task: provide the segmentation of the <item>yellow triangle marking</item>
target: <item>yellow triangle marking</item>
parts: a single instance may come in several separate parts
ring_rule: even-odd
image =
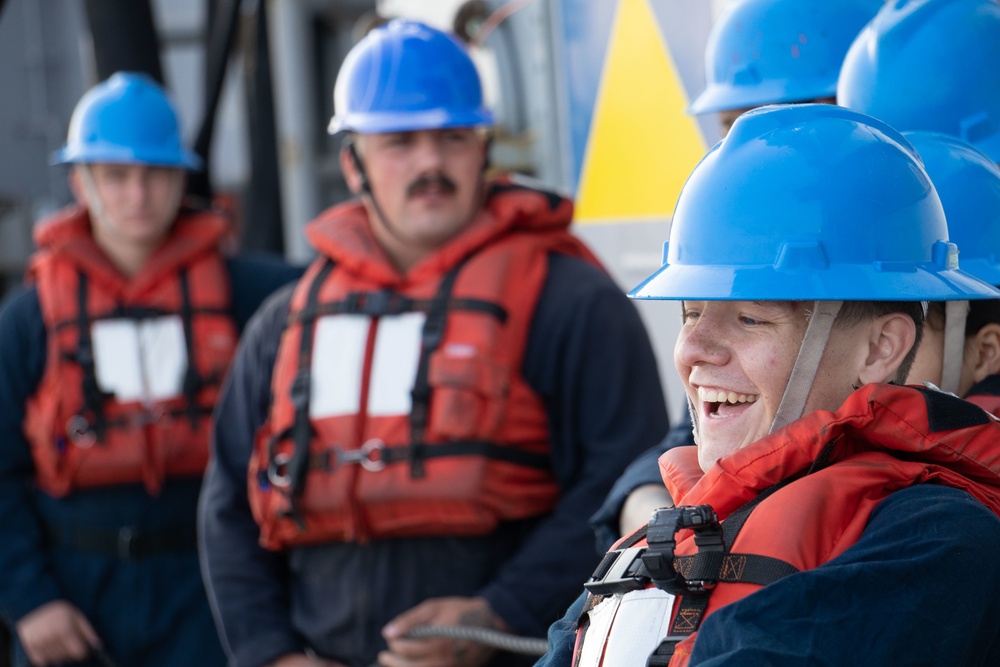
[[[619,0],[592,123],[577,196],[576,221],[584,224],[643,219],[662,219],[671,216],[682,184],[707,149],[696,122],[684,113],[688,101],[658,26],[658,22],[647,0]]]

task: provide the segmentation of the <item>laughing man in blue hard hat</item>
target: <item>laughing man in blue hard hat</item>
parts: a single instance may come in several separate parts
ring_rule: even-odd
[[[616,543],[585,585],[586,593],[550,631],[550,651],[539,666],[697,665],[910,664],[982,665],[1000,662],[1000,573],[993,562],[1000,543],[1000,421],[971,403],[932,388],[903,386],[921,338],[924,302],[997,298],[998,290],[959,269],[958,249],[948,238],[944,209],[914,147],[899,132],[875,118],[833,105],[773,105],[745,113],[695,168],[678,197],[663,266],[631,292],[632,298],[681,301],[684,319],[673,357],[687,392],[698,446],[670,449],[658,462],[674,506],[656,510],[646,526]]]

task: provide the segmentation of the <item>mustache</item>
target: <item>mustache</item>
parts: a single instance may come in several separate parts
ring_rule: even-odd
[[[411,196],[428,187],[436,187],[441,189],[448,194],[454,193],[458,188],[453,181],[443,174],[438,173],[434,174],[424,175],[419,177],[408,186],[407,191],[407,197]]]

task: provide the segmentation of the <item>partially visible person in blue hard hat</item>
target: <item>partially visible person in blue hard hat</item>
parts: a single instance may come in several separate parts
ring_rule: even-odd
[[[689,112],[697,115],[718,112],[722,136],[726,134],[738,116],[750,109],[774,103],[833,103],[841,64],[854,37],[877,12],[884,0],[840,0],[833,2],[810,0],[739,0],[730,5],[713,26],[705,51],[706,88],[691,104]],[[690,422],[686,420],[674,426],[666,439],[648,450],[629,466],[591,520],[600,546],[605,549],[621,536],[646,523],[652,510],[672,503],[661,482],[656,460],[668,448],[692,445]]]
[[[571,201],[507,177],[486,177],[491,113],[484,107],[478,74],[465,48],[450,35],[418,22],[396,21],[372,31],[350,51],[337,77],[330,132],[347,134],[340,164],[356,199],[323,212],[305,231],[320,256],[297,286],[268,302],[246,334],[217,413],[214,450],[201,507],[203,567],[231,666],[265,665],[462,666],[526,664],[527,657],[493,651],[480,642],[414,634],[426,626],[471,626],[542,638],[598,561],[587,520],[626,464],[667,432],[666,411],[651,346],[636,311],[583,244],[570,234]]]
[[[996,454],[1000,423],[976,405],[930,387],[902,386],[922,336],[924,301],[996,299],[1000,292],[961,270],[940,200],[912,144],[888,124],[858,112],[833,105],[773,105],[747,112],[693,170],[678,199],[662,267],[629,293],[634,299],[681,300],[684,318],[673,358],[687,390],[698,445],[666,451],[659,463],[675,506],[655,511],[646,526],[616,544],[585,585],[586,592],[550,630],[550,651],[540,666],[727,665],[1000,665],[1000,572],[993,563],[1000,544],[1000,462]]]
[[[942,202],[948,222],[949,239],[961,248],[960,260],[963,270],[990,284],[1000,285],[1000,169],[988,156],[954,136],[924,131],[902,133],[916,148]],[[986,300],[935,302],[929,304],[925,333],[907,383],[929,382],[944,390],[957,394],[995,414],[1000,413],[1000,300]]]
[[[768,104],[820,102],[833,103],[841,65],[849,47],[856,35],[880,8],[884,0],[840,0],[836,2],[817,0],[739,0],[730,5],[713,25],[705,51],[706,88],[690,105],[689,112],[697,115],[718,112],[723,135],[727,132],[737,117],[747,110]]]
[[[232,233],[230,220],[215,211],[186,209],[182,196],[186,171],[199,168],[201,160],[182,143],[177,114],[165,91],[145,74],[118,73],[86,92],[73,112],[66,143],[53,161],[70,165],[69,179],[77,203],[38,223],[34,235],[38,249],[31,259],[27,283],[8,296],[0,310],[0,566],[0,614],[16,628],[15,665],[223,665],[225,660],[200,578],[196,541],[196,502],[209,451],[210,415],[244,323],[272,290],[302,274],[277,260],[224,258],[221,250]]]
[[[898,0],[887,3],[856,38],[844,61],[837,88],[837,103],[879,118],[902,131],[929,131],[953,135],[973,145],[1000,164],[1000,59],[1000,4],[995,0]]]

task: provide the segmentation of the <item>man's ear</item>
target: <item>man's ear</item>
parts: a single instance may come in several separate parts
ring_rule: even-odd
[[[980,382],[989,376],[1000,373],[1000,323],[989,323],[984,326],[972,337],[967,342],[965,348],[965,356],[967,361],[971,366],[972,378],[974,383]]]
[[[355,155],[351,153],[356,149],[346,142],[340,151],[339,158],[340,164],[345,181],[353,194],[359,196],[364,193],[364,178],[356,162]]]
[[[875,382],[885,382],[894,378],[900,366],[913,346],[916,338],[916,326],[910,317],[901,313],[891,313],[873,319],[868,327],[869,335],[869,344],[868,355],[859,373],[860,384]]]

